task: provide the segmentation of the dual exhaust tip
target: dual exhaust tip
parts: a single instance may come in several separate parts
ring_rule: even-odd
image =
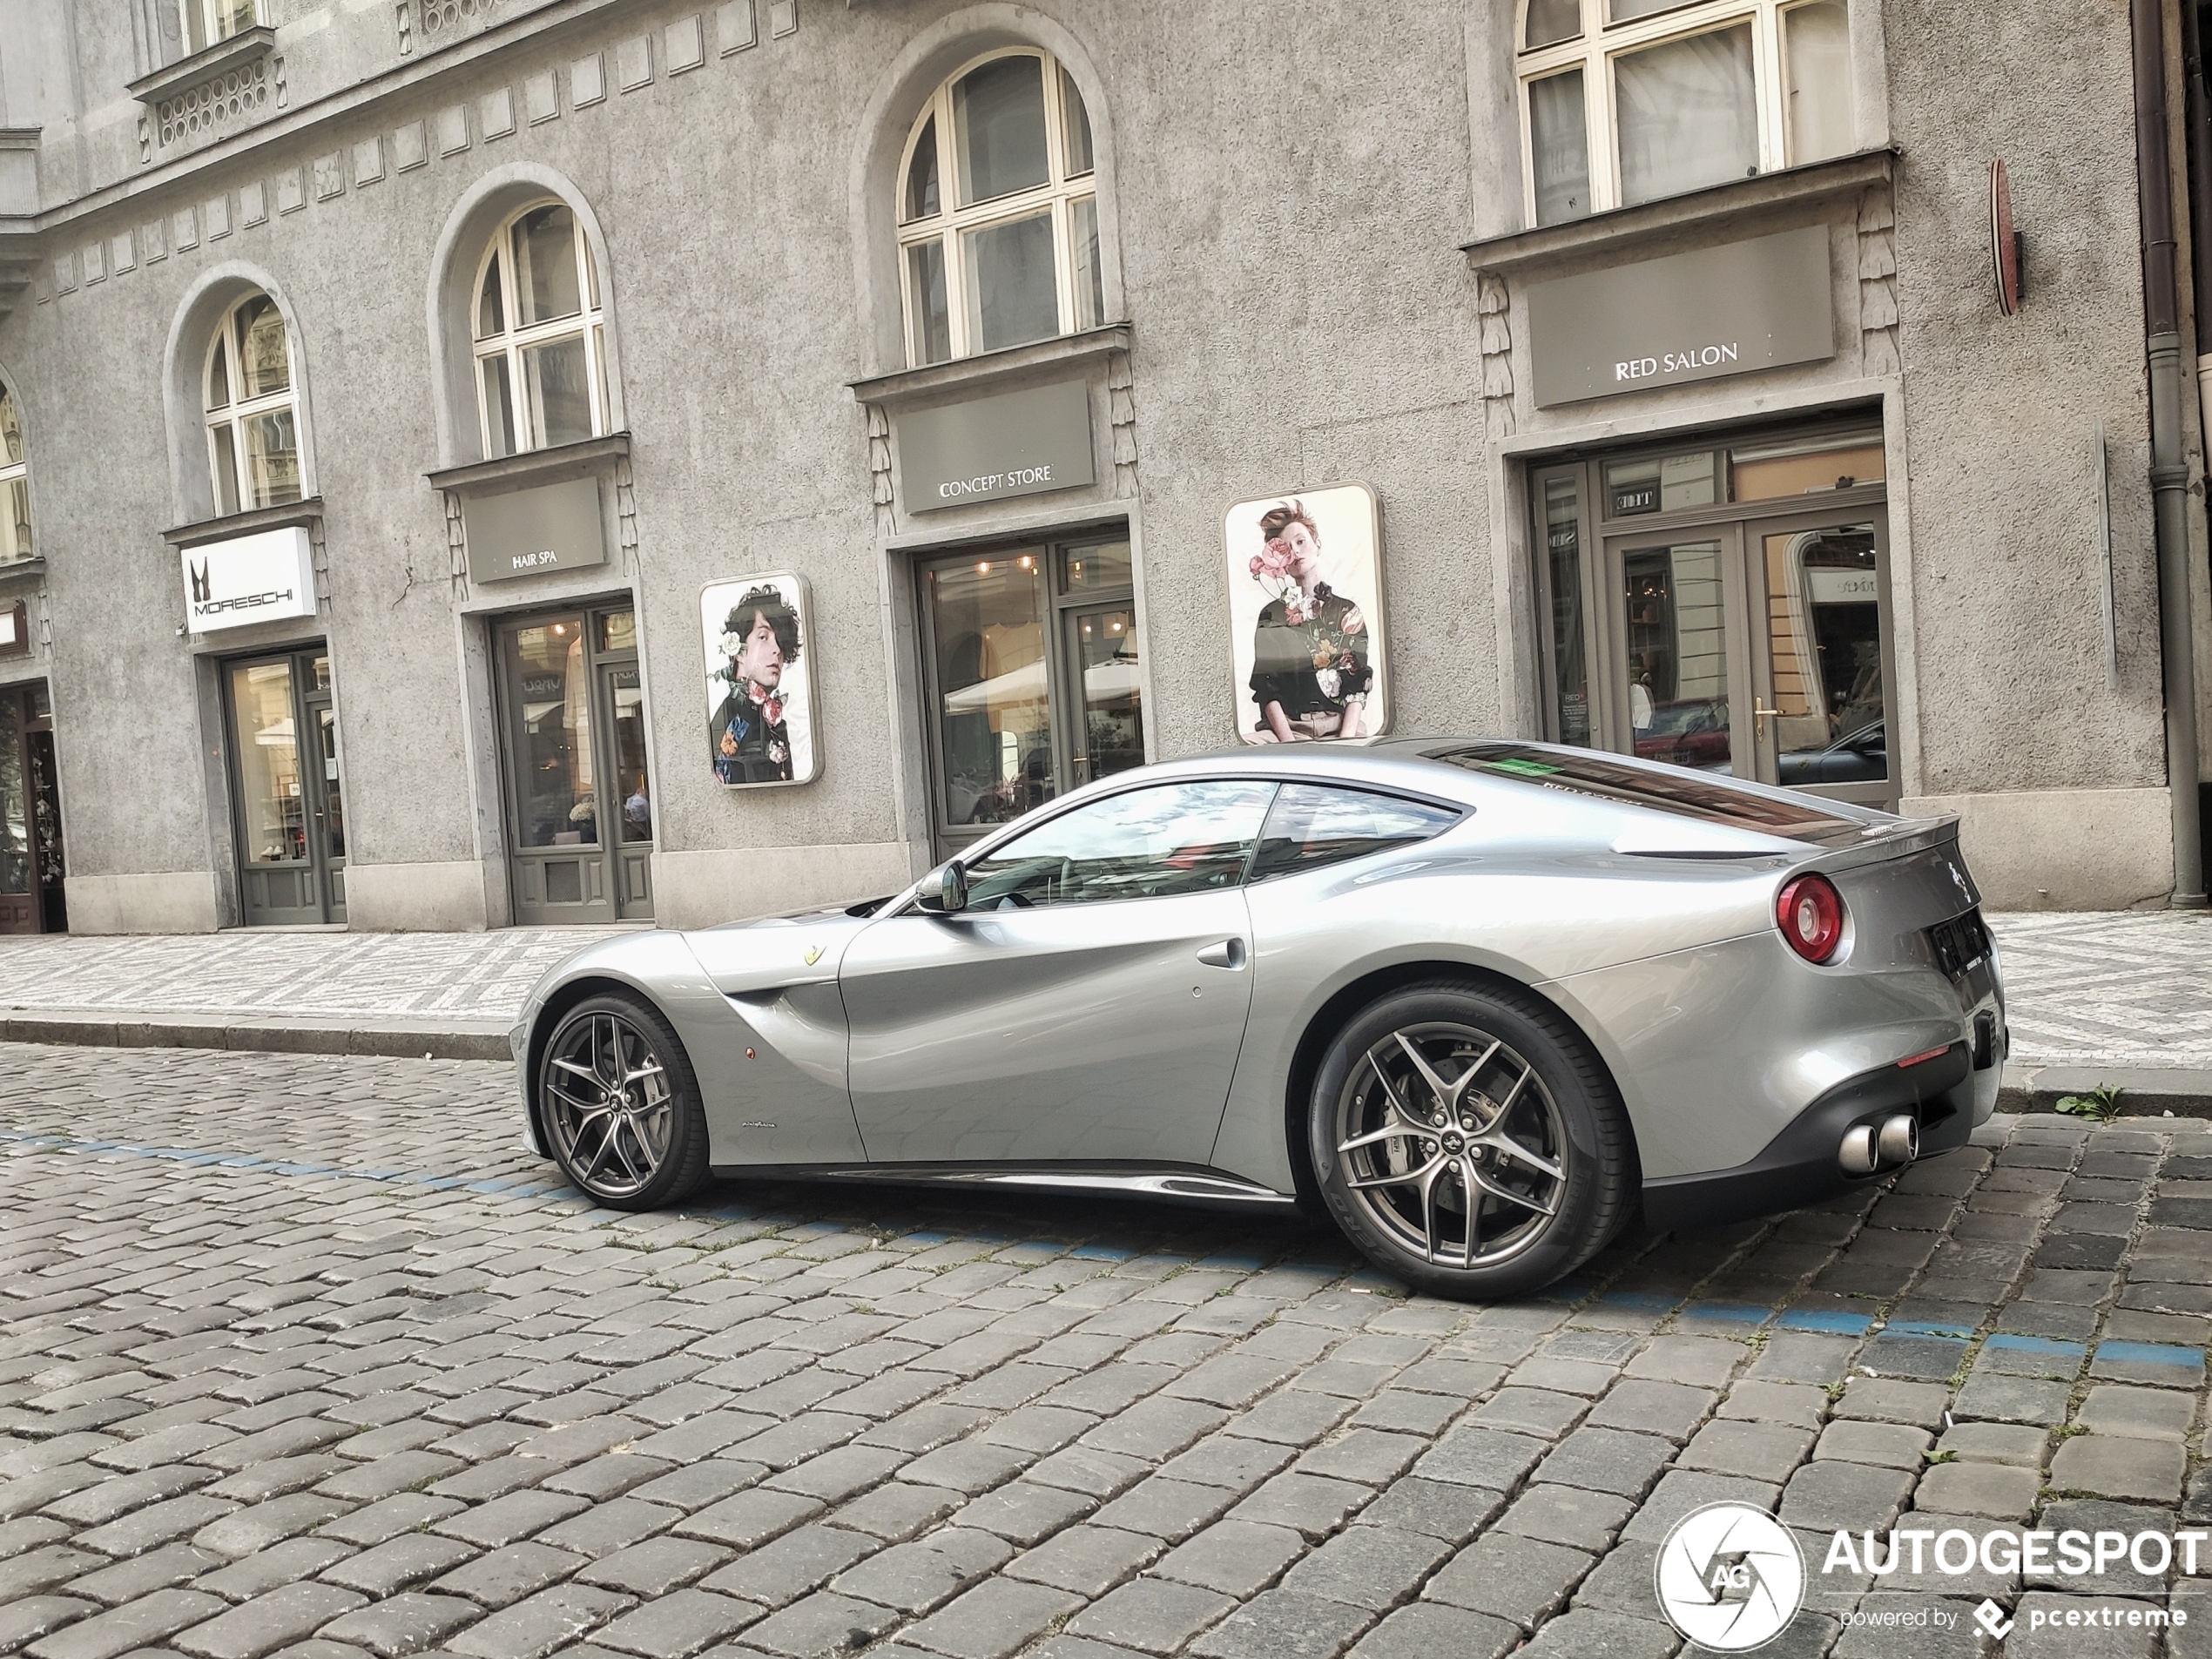
[[[1905,1165],[1918,1157],[1919,1131],[1917,1118],[1911,1113],[1897,1113],[1875,1123],[1860,1124],[1848,1130],[1842,1138],[1838,1157],[1839,1165],[1845,1175],[1862,1177]]]

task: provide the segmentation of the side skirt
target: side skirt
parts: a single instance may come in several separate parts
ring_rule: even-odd
[[[1250,1207],[1294,1208],[1296,1198],[1244,1178],[1195,1166],[1138,1164],[1048,1164],[991,1166],[921,1163],[875,1165],[716,1165],[711,1173],[719,1179],[832,1181],[903,1186],[1051,1190],[1140,1198],[1164,1198]]]

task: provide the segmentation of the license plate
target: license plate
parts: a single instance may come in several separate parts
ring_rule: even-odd
[[[1978,909],[1970,910],[1925,930],[1935,963],[1954,984],[1966,1005],[1972,1007],[1994,989],[1989,966],[1990,937]]]

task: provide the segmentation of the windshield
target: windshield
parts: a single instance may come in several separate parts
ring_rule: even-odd
[[[1507,742],[1489,742],[1429,751],[1426,757],[1477,772],[1570,793],[1641,807],[1743,830],[1827,846],[1859,842],[1865,832],[1865,820],[1838,816],[1810,800],[1781,799],[1751,792],[1704,774],[1639,766],[1595,752],[1553,750]]]

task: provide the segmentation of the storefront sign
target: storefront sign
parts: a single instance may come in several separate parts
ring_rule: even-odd
[[[896,420],[902,501],[909,512],[920,512],[1089,485],[1095,481],[1089,388],[1082,381],[1069,381],[900,415]]]
[[[550,571],[604,564],[607,556],[597,481],[590,478],[552,483],[502,494],[465,498],[462,504],[469,574],[474,582],[493,582]]]
[[[199,634],[272,620],[314,616],[316,606],[311,540],[305,527],[293,526],[182,549],[180,554],[190,632]]]
[[[1811,569],[1805,573],[1811,598],[1816,604],[1874,604],[1878,603],[1878,577],[1873,570],[1831,570]]]
[[[0,610],[0,657],[28,655],[30,648],[26,602],[18,600],[10,606]]]
[[[1835,353],[1827,227],[1813,226],[1727,246],[1682,253],[1532,285],[1527,298],[1535,403],[1542,408],[1831,358]]]

